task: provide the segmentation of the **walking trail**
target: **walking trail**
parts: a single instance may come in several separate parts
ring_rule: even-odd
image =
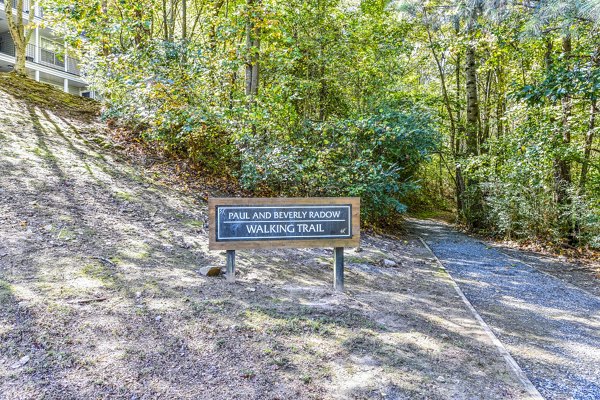
[[[361,238],[361,251],[346,249],[345,293],[335,293],[332,288],[332,249],[280,249],[239,251],[236,283],[198,273],[199,268],[225,265],[225,255],[208,250],[207,207],[196,191],[181,191],[159,180],[158,173],[119,152],[118,144],[98,119],[80,120],[78,110],[67,113],[62,100],[54,101],[62,93],[30,81],[19,91],[13,75],[0,74],[0,400],[168,399],[211,400],[415,400],[527,399],[527,393],[441,271],[414,234],[399,239],[364,233]],[[81,100],[70,97],[63,100],[76,104]]]
[[[461,288],[467,298],[520,366],[542,395],[548,399],[600,399],[600,299],[592,294],[516,260],[502,252],[468,236],[460,233],[441,223],[430,221],[411,221],[412,227],[426,242]]]

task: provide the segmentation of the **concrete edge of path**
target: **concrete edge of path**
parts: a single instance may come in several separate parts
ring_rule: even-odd
[[[418,236],[420,241],[433,257],[438,265],[449,277],[452,285],[459,296],[491,340],[510,368],[524,387],[528,395],[527,399],[536,400],[544,400],[544,398],[532,383],[508,351],[496,336],[486,322],[482,318],[464,294],[455,280],[429,246],[421,236]]]

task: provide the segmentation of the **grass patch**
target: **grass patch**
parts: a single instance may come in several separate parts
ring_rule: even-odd
[[[304,384],[308,384],[312,382],[313,379],[311,375],[305,374],[303,376],[302,374],[301,380]]]
[[[346,340],[343,344],[349,352],[362,355],[367,355],[372,357],[382,364],[391,367],[399,367],[406,363],[407,360],[400,354],[394,346],[381,342],[375,333],[367,330],[363,330],[356,335]]]
[[[52,160],[57,160],[57,157],[48,150],[40,147],[36,147],[33,151],[34,154],[39,157],[43,159]]]
[[[230,311],[238,304],[232,300],[224,299],[207,299],[209,300],[197,301],[190,300],[190,306],[192,313],[196,316],[200,316],[206,313],[220,314],[226,311]]]
[[[192,228],[200,228],[204,227],[205,222],[201,220],[189,219],[183,222],[185,226]]]
[[[68,228],[63,227],[58,233],[56,237],[56,239],[61,240],[65,240],[67,241],[75,239],[77,237],[76,233]]]
[[[144,242],[131,240],[133,241],[128,242],[125,247],[119,249],[119,254],[123,257],[130,260],[144,260],[150,258],[150,253],[152,249],[151,246]]]
[[[245,311],[245,318],[255,318],[257,322],[261,322],[266,323],[275,321],[274,327],[278,327],[282,332],[295,333],[311,332],[313,333],[328,334],[333,332],[336,328],[359,329],[368,329],[382,331],[386,331],[385,326],[374,322],[360,313],[351,311],[342,312],[333,310],[324,311],[324,310],[305,307],[290,310],[267,307],[258,307]]]
[[[278,310],[271,308],[262,308],[258,308],[248,309],[243,311],[240,316],[245,320],[245,324],[252,329],[258,331],[263,331],[269,334],[284,335],[295,335],[314,334],[322,336],[331,336],[338,328],[359,329],[363,328],[383,330],[381,326],[362,316],[352,312],[342,313],[332,312],[332,315],[325,314],[320,310],[305,309],[295,310]]]
[[[136,197],[132,194],[128,192],[122,191],[116,191],[114,194],[115,198],[122,201],[128,201],[130,202],[134,200],[135,198]]]
[[[110,149],[114,146],[112,144],[103,138],[97,136],[93,138],[92,141],[104,149]]]
[[[96,279],[101,282],[106,286],[111,287],[115,285],[117,281],[115,272],[103,264],[99,262],[94,262],[85,265],[81,271],[83,276],[91,278]]]
[[[0,279],[0,303],[5,304],[9,302],[13,295],[12,287],[9,283],[5,281]]]

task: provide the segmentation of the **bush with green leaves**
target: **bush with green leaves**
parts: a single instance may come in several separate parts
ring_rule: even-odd
[[[344,119],[321,123],[305,122],[299,131],[288,134],[276,130],[268,132],[258,130],[258,134],[247,133],[238,139],[238,145],[241,150],[241,164],[240,181],[247,189],[265,192],[273,192],[291,196],[362,196],[363,217],[372,222],[386,217],[392,212],[406,212],[406,205],[401,202],[402,197],[416,188],[414,175],[418,167],[439,145],[439,136],[434,127],[434,119],[427,111],[414,106],[400,110],[382,109],[376,114],[364,118]]]
[[[226,107],[214,97],[219,95],[214,74],[225,74],[227,70],[216,67],[205,55],[205,50],[202,46],[188,42],[172,42],[154,40],[139,48],[133,48],[126,52],[112,55],[100,61],[87,70],[89,78],[104,98],[107,108],[104,114],[105,118],[114,118],[126,124],[146,139],[171,152],[185,155],[213,173],[228,171],[235,163],[235,152],[231,133],[241,112],[239,108]]]
[[[557,127],[552,117],[553,110],[543,107],[531,109],[520,106],[513,109],[514,118],[522,118],[521,124],[516,127],[514,134],[489,139],[485,153],[480,156],[471,158],[466,169],[466,174],[477,179],[484,201],[483,208],[488,230],[497,235],[516,239],[534,238],[558,244],[564,241],[564,228],[559,224],[564,220],[569,221],[574,236],[573,240],[583,245],[598,246],[600,242],[600,209],[597,197],[583,193],[574,181],[564,188],[570,198],[563,207],[557,205],[554,172],[555,161],[558,156],[568,159],[576,160],[581,150],[574,146],[557,143],[554,136],[547,133]]]
[[[108,107],[105,116],[116,118],[127,123],[144,137],[167,149],[187,156],[213,173],[227,173],[238,177],[244,188],[261,194],[296,196],[358,196],[363,198],[364,217],[373,222],[386,217],[393,211],[403,212],[407,209],[400,199],[416,187],[413,177],[418,167],[438,145],[439,137],[434,127],[436,122],[426,107],[418,106],[408,100],[398,101],[392,106],[380,108],[365,116],[352,118],[333,116],[324,121],[316,122],[298,113],[293,96],[282,97],[284,88],[271,84],[251,103],[237,91],[229,91],[235,97],[224,102],[222,83],[240,65],[216,66],[204,56],[206,49],[186,42],[166,42],[157,40],[118,55],[114,54],[104,60],[104,65],[95,64],[90,76],[97,87],[101,87]]]

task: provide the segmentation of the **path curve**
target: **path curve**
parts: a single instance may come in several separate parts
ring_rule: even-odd
[[[426,242],[458,284],[468,299],[525,372],[531,381],[546,399],[600,400],[600,298],[515,260],[475,239],[454,230],[449,226],[439,222],[410,220],[409,224]]]

